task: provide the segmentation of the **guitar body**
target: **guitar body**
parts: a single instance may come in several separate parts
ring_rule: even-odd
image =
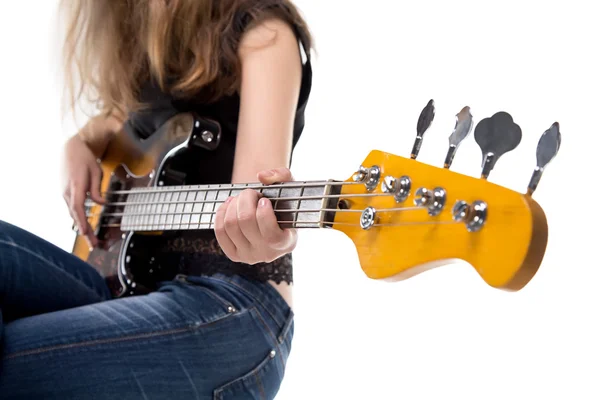
[[[106,198],[107,202],[124,202],[127,196],[114,192],[143,188],[196,183],[185,181],[187,176],[178,166],[188,159],[194,157],[199,149],[212,150],[218,145],[220,138],[220,127],[216,122],[198,117],[193,114],[186,113],[178,115],[167,122],[150,138],[142,141],[123,131],[112,140],[103,156],[99,159],[103,175],[101,185],[101,192],[109,193]],[[165,243],[165,236],[173,235],[173,232],[130,232],[122,230],[116,218],[104,215],[121,212],[124,207],[110,205],[106,207],[95,204],[86,210],[91,215],[88,220],[99,240],[98,246],[90,250],[84,237],[77,235],[72,252],[76,256],[90,264],[105,277],[114,297],[141,294],[154,290],[157,281],[172,279],[176,274],[176,260],[173,254],[160,247]]]

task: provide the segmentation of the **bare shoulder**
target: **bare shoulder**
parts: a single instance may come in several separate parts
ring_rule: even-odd
[[[239,52],[242,58],[258,53],[267,52],[292,55],[299,52],[298,41],[295,33],[290,25],[284,21],[278,18],[268,18],[258,24],[252,26],[245,32],[240,41]]]

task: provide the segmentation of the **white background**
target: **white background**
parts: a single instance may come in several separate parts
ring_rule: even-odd
[[[465,105],[470,105],[476,122],[501,110],[510,112],[523,130],[522,145],[499,161],[489,180],[517,191],[524,191],[535,164],[535,147],[542,132],[558,120],[564,138],[560,153],[547,170],[534,197],[546,211],[550,229],[547,253],[539,273],[522,292],[508,293],[489,288],[468,265],[446,266],[394,285],[371,281],[363,275],[351,241],[334,231],[303,231],[295,256],[297,326],[293,351],[279,399],[521,399],[544,398],[599,399],[600,346],[597,316],[600,303],[597,223],[599,219],[596,174],[598,145],[599,75],[598,46],[600,30],[593,1],[411,1],[297,0],[315,35],[317,49],[313,95],[307,113],[307,127],[295,153],[293,172],[298,179],[347,179],[373,148],[408,156],[413,142],[418,114],[431,97],[437,105],[436,119],[426,136],[419,160],[441,166],[456,113]],[[75,131],[71,120],[60,120],[60,80],[55,32],[55,1],[1,2],[0,7],[0,113],[2,117],[0,149],[0,218],[24,227],[68,250],[74,238],[59,186],[59,165],[62,142]],[[476,177],[480,172],[480,152],[472,136],[461,147],[452,169]],[[411,251],[411,243],[398,246],[396,258]]]

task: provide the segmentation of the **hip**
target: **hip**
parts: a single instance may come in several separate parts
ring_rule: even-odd
[[[49,398],[111,398],[118,395],[122,398],[165,397],[185,398],[198,397],[225,400],[252,393],[255,398],[273,399],[279,389],[291,350],[294,327],[294,314],[277,290],[267,283],[254,282],[238,276],[178,276],[176,280],[163,282],[153,294],[111,300],[17,320],[4,327],[4,352],[1,367],[0,390],[7,399],[44,397]]]

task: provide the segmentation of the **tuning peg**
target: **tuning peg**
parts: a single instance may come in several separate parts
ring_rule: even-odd
[[[435,108],[434,101],[432,98],[423,109],[419,117],[417,125],[417,136],[415,140],[411,154],[411,159],[416,159],[420,150],[424,134],[430,127],[435,115]]]
[[[512,116],[506,112],[498,112],[491,117],[481,120],[477,125],[474,133],[475,139],[482,151],[482,170],[481,177],[486,180],[499,158],[504,154],[513,150],[519,145],[522,137],[522,132],[520,127],[513,120]]]
[[[473,116],[471,115],[469,106],[465,106],[456,116],[456,122],[454,130],[449,138],[449,147],[444,164],[444,168],[449,169],[453,161],[455,155],[460,144],[470,133],[473,127]]]
[[[528,186],[527,194],[530,195],[536,190],[545,168],[555,157],[559,150],[561,142],[561,136],[559,122],[554,122],[549,129],[543,133],[539,141],[536,153],[537,159],[537,165],[533,173]]]

